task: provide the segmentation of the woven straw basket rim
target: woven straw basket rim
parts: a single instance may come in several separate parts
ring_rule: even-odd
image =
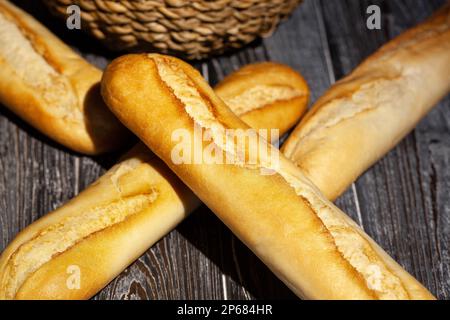
[[[271,34],[281,20],[287,17],[302,0],[145,0],[127,0],[123,1],[101,0],[43,0],[53,13],[61,17],[67,17],[67,7],[74,4],[79,6],[81,10],[81,27],[113,50],[126,51],[156,51],[180,56],[191,59],[199,59],[222,53],[231,49],[239,48],[261,36],[267,36]]]

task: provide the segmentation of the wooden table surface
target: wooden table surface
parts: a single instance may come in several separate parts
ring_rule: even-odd
[[[337,205],[350,215],[396,260],[440,299],[450,298],[450,100],[448,96],[391,152],[368,171],[337,201]],[[213,85],[227,74],[248,63],[269,60],[285,63],[302,73],[311,86],[313,102],[335,81],[349,72],[363,59],[389,39],[425,18],[445,1],[436,0],[326,0],[306,0],[285,23],[271,36],[234,53],[194,64]],[[97,295],[96,299],[292,299],[296,298],[206,207],[202,207],[178,227],[149,250]],[[116,161],[120,153],[94,158],[75,154],[54,143],[26,124],[4,107],[0,105],[0,251],[4,248],[20,230],[41,216],[65,203],[97,178]],[[64,22],[52,18],[37,1],[14,1],[30,12],[92,62],[103,68],[115,55],[96,45],[92,39],[80,32],[63,29]],[[371,4],[378,4],[382,10],[382,30],[368,30],[366,26],[366,7]]]

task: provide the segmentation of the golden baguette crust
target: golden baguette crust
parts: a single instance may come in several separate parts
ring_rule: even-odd
[[[306,82],[301,75],[285,65],[272,62],[264,62],[245,66],[228,76],[213,89],[219,97],[224,100],[231,110],[254,129],[279,129],[281,135],[295,125],[305,111],[309,100],[309,90]]]
[[[185,63],[175,58],[152,54],[148,55],[128,55],[115,60],[107,69],[102,80],[102,94],[107,104],[120,120],[139,137],[195,192],[198,197],[214,211],[235,234],[267,264],[269,268],[300,297],[314,299],[433,299],[432,295],[419,283],[397,264],[342,212],[324,198],[295,165],[267,145],[272,154],[278,155],[280,160],[279,166],[272,166],[267,156],[259,155],[257,165],[251,166],[244,162],[236,164],[174,164],[171,159],[171,151],[175,144],[170,137],[174,130],[185,129],[192,133],[196,125],[211,132],[214,141],[221,151],[238,156],[254,150],[240,148],[236,145],[224,144],[223,139],[215,137],[227,129],[248,129],[214,93],[197,71]],[[275,175],[261,175],[260,169],[270,169],[275,171]]]
[[[87,299],[94,295],[149,247],[171,230],[200,203],[197,197],[179,181],[171,171],[140,142],[115,166],[83,192],[62,207],[36,221],[21,232],[7,247],[0,258],[0,299]],[[273,112],[285,107],[279,104],[279,98],[275,97],[257,105],[252,102],[254,109],[252,113],[246,113],[246,121],[260,130],[267,124],[269,129],[276,129],[278,124],[282,135],[298,119],[300,112],[287,112],[283,120],[272,116],[273,122],[267,122]],[[247,67],[247,72],[262,80],[243,89],[241,81],[234,81],[232,76],[228,78],[226,88],[237,93],[227,93],[224,97],[225,101],[238,97],[241,93],[263,85],[268,86],[258,74],[267,72],[262,68]],[[81,285],[79,290],[69,290],[66,284],[70,276],[70,266],[77,266],[81,273]],[[272,76],[276,77],[277,69],[285,73],[288,67],[270,63],[266,63],[271,69]],[[294,106],[287,104],[287,109],[305,110],[306,100],[301,103],[295,100],[290,101]],[[308,89],[306,85],[299,88],[298,96],[308,96]],[[278,84],[291,83],[290,78],[279,79]],[[261,110],[260,114],[256,115],[256,110]],[[234,111],[238,112],[237,107],[233,106]],[[238,90],[232,90],[235,86]]]
[[[329,200],[335,200],[362,173],[395,146],[439,100],[450,91],[450,5],[447,5],[425,22],[407,31],[382,47],[347,76],[330,88],[315,104],[292,133],[281,149],[286,156],[296,163]]]
[[[119,148],[122,142],[126,141],[130,134],[110,112],[103,102],[99,92],[99,82],[101,78],[102,72],[84,60],[32,17],[7,1],[0,0],[0,102],[44,134],[71,149],[86,154],[96,154]]]
[[[196,198],[159,159],[153,155],[140,143],[127,155],[127,159],[116,165],[88,188],[67,204],[33,223],[21,232],[2,254],[0,261],[0,299],[86,299],[91,297],[135,260],[152,244],[158,240],[181,221],[187,212],[191,211],[200,203]],[[66,285],[70,275],[70,266],[79,267],[81,278],[80,288],[75,290]]]

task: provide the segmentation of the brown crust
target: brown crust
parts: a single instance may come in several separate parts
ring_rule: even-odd
[[[355,179],[397,144],[436,103],[448,93],[450,88],[450,5],[448,4],[423,23],[408,30],[383,46],[359,65],[354,71],[331,87],[314,105],[294,130],[282,148],[283,152],[300,167],[324,194],[328,199],[333,200],[343,193]],[[347,165],[351,157],[353,166]]]
[[[148,206],[141,211],[130,215],[124,220],[92,233],[60,253],[53,255],[51,259],[41,266],[34,272],[28,275],[16,293],[16,299],[85,299],[92,296],[146,250],[148,246],[152,244],[185,217],[185,210],[189,212],[198,205],[198,201],[192,193],[155,157],[147,157],[142,151],[141,147],[137,146],[130,154],[129,160],[140,164],[127,173],[133,176],[121,182],[122,188],[134,187],[137,176],[143,182],[153,184],[154,188],[159,190],[157,198]],[[48,227],[59,224],[63,219],[81,214],[93,207],[121,199],[111,179],[118,167],[116,166],[85,191],[66,205],[32,224],[20,233],[12,243],[5,249],[0,259],[0,298],[5,298],[3,283],[11,275],[5,271],[9,261],[19,248],[30,241]],[[67,276],[66,269],[70,265],[78,265],[82,272],[82,287],[78,290],[70,290],[66,285]],[[142,155],[146,162],[140,161]]]
[[[369,289],[366,285],[363,275],[354,268],[344,256],[337,246],[334,239],[324,223],[319,219],[317,219],[322,226],[322,230],[318,232],[322,232],[329,240],[330,246],[332,246],[335,252],[340,256],[341,264],[342,268],[344,268],[356,278],[361,288],[366,288],[368,296],[370,296],[372,300],[377,300],[377,296],[375,291]],[[307,205],[314,214],[318,217],[318,213],[314,209],[310,202],[306,197],[300,196],[300,197]]]
[[[280,129],[280,136],[291,129],[291,127],[295,125],[306,110],[310,95],[309,87],[303,77],[297,72],[285,65],[273,62],[263,62],[245,66],[237,71],[228,76],[214,88],[215,92],[222,100],[227,101],[231,96],[235,96],[257,86],[282,86],[289,87],[298,91],[298,97],[287,99],[277,99],[268,104],[252,110],[239,116],[245,121],[248,119],[254,119],[260,121],[263,126],[261,128],[268,128],[268,123],[271,122],[276,124],[275,128]],[[252,128],[259,129],[258,123],[248,123]],[[291,122],[285,124],[285,118],[292,118]]]
[[[51,66],[60,74],[67,78],[71,84],[75,97],[78,101],[76,108],[82,112],[82,120],[63,118],[52,113],[52,109],[46,103],[38,91],[30,87],[7,66],[2,66],[0,76],[0,101],[7,107],[47,136],[67,147],[78,152],[89,154],[98,154],[116,149],[129,139],[129,133],[112,115],[106,107],[100,96],[98,88],[102,72],[85,61],[30,16],[7,1],[0,1],[0,11],[18,26],[30,43],[45,60]]]
[[[24,36],[28,39],[34,48],[58,73],[62,74],[64,69],[62,65],[58,63],[58,59],[55,58],[44,40],[36,34],[33,30],[29,28],[26,22],[26,19],[23,19],[19,12],[20,11],[14,12],[3,3],[0,2],[0,9],[4,14],[8,15],[11,20],[16,24],[21,31]]]

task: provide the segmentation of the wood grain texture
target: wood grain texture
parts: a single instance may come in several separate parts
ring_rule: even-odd
[[[450,97],[438,105],[401,144],[361,177],[336,203],[348,213],[398,261],[441,299],[450,299],[450,154]],[[335,81],[351,71],[358,63],[386,41],[426,17],[444,1],[436,0],[337,0],[333,1],[307,0],[270,38],[260,40],[237,52],[194,64],[213,85],[227,74],[248,63],[269,60],[286,63],[302,73],[311,85],[313,102]],[[97,295],[95,299],[294,299],[296,298],[204,205],[176,229],[156,244]],[[118,159],[120,153],[94,158],[77,155],[53,143],[1,106],[0,111],[0,251],[23,227],[67,201],[97,178]],[[30,12],[93,63],[103,68],[115,55],[96,45],[86,36],[77,31],[66,31],[63,22],[53,19],[37,1],[14,1]],[[365,10],[369,4],[378,4],[382,10],[382,30],[367,30]]]

